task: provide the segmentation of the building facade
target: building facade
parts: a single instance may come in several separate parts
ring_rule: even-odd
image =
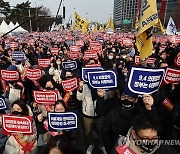
[[[131,20],[132,24],[132,26],[135,20],[136,15],[137,7],[138,0],[114,0],[114,7],[113,18],[115,26],[118,27],[123,26],[123,21],[126,19]]]
[[[161,21],[165,28],[166,28],[167,25],[169,20],[170,16],[172,17],[175,23],[177,28],[180,28],[180,0],[157,0],[157,7],[159,14],[159,18],[160,16]]]

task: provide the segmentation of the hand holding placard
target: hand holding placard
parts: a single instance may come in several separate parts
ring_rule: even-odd
[[[152,96],[147,94],[144,94],[143,97],[143,102],[147,110],[151,110],[152,106],[154,102],[154,100]]]

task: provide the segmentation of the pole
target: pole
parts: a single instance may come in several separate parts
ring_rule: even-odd
[[[61,0],[59,4],[59,5],[56,15],[56,22],[57,20],[57,19],[59,12],[62,2],[62,0]]]
[[[33,16],[31,17],[27,20],[22,23],[18,26],[14,28],[8,32],[1,36],[2,37],[6,36],[7,35],[16,29],[24,24],[29,21],[36,16]]]
[[[166,6],[164,18],[163,28],[165,25],[167,13],[166,14],[167,9],[167,6],[168,0],[166,2]]]
[[[31,13],[29,8],[29,14],[30,22],[29,20],[30,28],[30,32],[32,32],[32,24],[30,16],[31,18]]]

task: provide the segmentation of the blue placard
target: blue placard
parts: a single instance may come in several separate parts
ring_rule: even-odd
[[[65,43],[69,46],[73,46],[74,44],[75,43],[71,40],[66,40]]]
[[[0,97],[0,110],[8,108],[7,107],[5,102],[5,98],[4,97]]]
[[[62,62],[62,65],[63,69],[68,70],[73,70],[77,69],[77,62],[75,61],[71,61],[69,62]]]
[[[49,131],[57,131],[68,130],[72,130],[77,129],[77,115],[75,113],[71,112],[66,112],[68,113],[48,113],[48,125]]]
[[[153,68],[135,67],[134,66],[130,68],[127,85],[125,89],[125,94],[126,94],[134,96],[137,95],[135,96],[146,94],[151,94],[157,91],[159,88],[163,79],[165,73],[165,69],[161,68]]]
[[[97,40],[102,46],[104,43],[104,38],[98,38]]]
[[[25,59],[25,55],[24,52],[20,51],[13,51],[12,54],[12,58],[17,61],[23,61]]]
[[[84,82],[88,82],[88,72],[92,72],[104,70],[103,69],[102,67],[88,67],[90,68],[85,67],[87,68],[82,68],[82,78]]]
[[[118,71],[114,70],[109,70],[105,71],[100,71],[92,72],[88,72],[88,82],[91,87],[97,89],[107,89],[116,88],[117,86],[117,74],[116,72]]]

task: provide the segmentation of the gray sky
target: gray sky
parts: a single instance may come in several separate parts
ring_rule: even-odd
[[[85,19],[86,17],[86,13],[88,13],[88,20],[91,21],[96,21],[102,23],[106,23],[110,17],[110,14],[113,15],[113,0],[62,0],[64,1],[61,6],[66,6],[66,18],[67,22],[71,14],[73,18],[73,14],[74,8],[75,8],[78,14]],[[56,15],[56,14],[60,0],[28,0],[32,3],[31,4],[32,7],[39,6],[43,5],[51,10],[52,15]],[[26,0],[3,0],[9,2],[11,6],[15,6],[17,2],[18,3],[26,2]],[[60,14],[62,14],[62,7],[59,13]]]

